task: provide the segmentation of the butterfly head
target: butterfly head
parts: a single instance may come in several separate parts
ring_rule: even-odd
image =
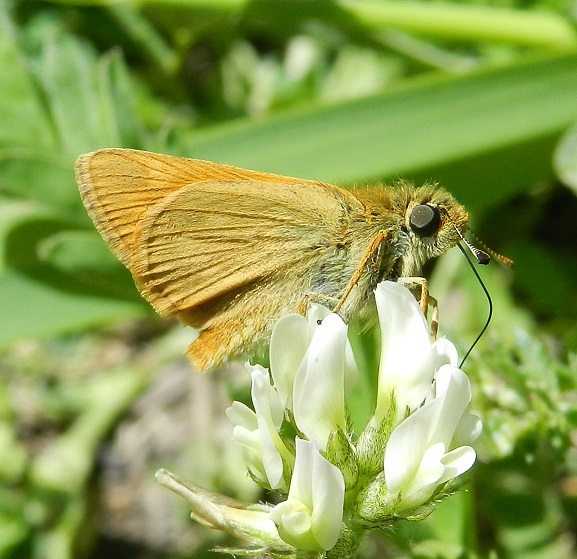
[[[401,264],[399,271],[400,276],[408,277],[420,274],[422,265],[430,259],[443,254],[458,243],[468,226],[468,212],[451,195],[439,187],[430,185],[414,188],[402,185],[398,190],[397,211],[405,218],[401,227],[401,236],[403,246]]]

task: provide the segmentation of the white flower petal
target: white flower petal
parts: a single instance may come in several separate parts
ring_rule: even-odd
[[[413,488],[421,489],[422,488],[436,485],[442,477],[445,471],[445,467],[442,461],[445,455],[445,447],[441,442],[428,447],[423,456],[416,474],[412,481]]]
[[[443,365],[435,375],[436,400],[442,401],[442,409],[439,409],[435,426],[435,431],[432,435],[435,441],[443,442],[449,449],[456,429],[470,403],[472,396],[470,382],[466,374],[459,369],[450,365]]]
[[[232,437],[235,442],[241,446],[251,450],[258,451],[260,455],[260,440],[258,430],[249,430],[242,426],[238,425],[233,428],[233,433]]]
[[[329,462],[317,451],[314,456],[313,475],[313,498],[312,521],[314,536],[324,550],[330,549],[335,545],[340,533],[343,513],[345,486],[343,476],[339,469]]]
[[[298,543],[299,547],[303,547],[303,538],[307,537],[307,533],[311,531],[312,523],[309,511],[290,509],[284,510],[279,506],[277,513],[282,513],[279,519],[279,523],[283,528],[285,535],[290,534],[290,538]],[[314,546],[316,547],[317,542],[315,540]]]
[[[443,337],[436,340],[432,345],[435,362],[435,370],[445,364],[449,364],[456,367],[458,364],[458,352],[454,344],[444,337]]]
[[[311,340],[318,325],[328,316],[332,314],[330,310],[323,306],[318,304],[311,304],[307,312],[306,317],[308,325],[308,339]]]
[[[288,500],[280,503],[271,511],[270,518],[278,525],[278,533],[285,542],[301,550],[306,550],[323,551],[323,549],[315,538],[312,529],[312,520],[309,511],[303,508],[301,504],[292,500]]]
[[[322,456],[314,443],[296,438],[296,459],[287,500],[279,504],[271,511],[270,516],[278,526],[279,533],[284,540],[299,549],[307,549],[319,551],[328,550],[334,546],[340,533],[344,500],[344,481],[340,470],[330,463]]]
[[[298,314],[291,314],[281,317],[274,327],[269,345],[270,369],[273,383],[277,390],[284,408],[292,410],[293,389],[295,377],[315,332],[318,326],[324,318],[331,314],[330,310],[318,304],[311,304],[307,312],[306,318]]]
[[[452,450],[454,433],[463,419],[471,417],[466,413],[471,397],[469,380],[463,372],[450,365],[443,365],[436,374],[434,396],[396,427],[391,434],[385,450],[384,469],[385,478],[388,490],[393,495],[400,494],[402,498],[397,505],[397,511],[403,510],[423,504],[433,493],[436,486],[462,473],[471,467],[475,459],[474,450],[467,446]]]
[[[418,303],[408,289],[396,282],[385,281],[378,285],[375,292],[382,341],[379,373],[378,400],[375,416],[377,422],[387,413],[392,393],[397,403],[398,418],[403,415],[407,406],[414,410],[424,399],[430,386],[435,370],[435,361],[427,323]]]
[[[250,431],[241,426],[235,426],[233,430],[232,438],[234,442],[241,446],[243,451],[245,460],[248,468],[254,477],[264,484],[268,484],[269,482],[265,468],[262,459],[260,436],[258,430]]]
[[[313,504],[312,492],[314,456],[315,452],[318,452],[313,443],[298,438],[295,440],[296,456],[288,497],[303,504],[309,511],[312,510]]]
[[[251,373],[252,383],[251,394],[258,422],[258,430],[262,462],[267,478],[272,489],[285,489],[283,478],[284,467],[283,460],[288,461],[291,457],[278,433],[282,423],[284,411],[277,392],[270,384],[268,373],[264,369],[255,367]]]
[[[344,428],[346,423],[345,401],[344,390],[345,356],[347,340],[347,327],[338,315],[332,314],[325,318],[315,331],[311,343],[295,380],[293,410],[295,421],[299,429],[311,440],[317,443],[321,449],[325,450],[329,435],[339,427]]]
[[[439,479],[438,484],[443,483],[461,475],[472,467],[476,459],[476,452],[472,447],[466,446],[463,446],[451,451],[444,456],[442,460],[445,470],[443,476]]]
[[[471,444],[481,435],[483,426],[480,418],[473,414],[466,414],[461,420],[458,425],[453,437],[451,446],[456,448],[457,447]]]
[[[431,432],[435,418],[436,410],[442,404],[438,401],[433,401],[415,412],[399,424],[393,431],[387,443],[384,458],[384,472],[388,491],[395,494],[411,483],[418,471],[424,455],[431,444]]]
[[[284,409],[276,388],[271,386],[268,372],[263,368],[259,366],[254,368],[251,374],[252,385],[251,390],[251,396],[258,420],[266,415],[272,428],[277,429],[281,427],[284,416]]]
[[[408,485],[402,488],[401,499],[397,501],[396,512],[412,509],[420,506],[430,499],[435,489],[439,484],[445,472],[445,468],[441,461],[445,453],[444,445],[438,444],[428,448],[424,455],[418,470],[414,477]]]
[[[290,314],[282,317],[276,324],[272,332],[269,349],[271,375],[284,407],[292,410],[292,390],[296,374],[310,342],[307,318],[297,314]]]
[[[260,436],[258,429],[258,420],[255,412],[242,403],[235,401],[226,411],[226,415],[234,426],[232,436],[233,441],[243,448],[246,463],[249,469],[255,477],[263,483],[268,483],[268,481],[262,459]]]
[[[234,401],[230,407],[225,410],[225,413],[230,422],[234,425],[242,426],[250,430],[256,429],[258,425],[256,413],[243,403],[236,401]]]

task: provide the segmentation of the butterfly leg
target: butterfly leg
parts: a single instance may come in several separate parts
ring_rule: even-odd
[[[432,307],[431,326],[431,335],[434,340],[436,338],[438,330],[439,312],[437,300],[429,294],[428,282],[427,282],[426,278],[420,277],[402,277],[397,281],[410,289],[415,287],[420,290],[419,303],[425,317],[427,316],[428,308]]]
[[[333,310],[334,313],[338,313],[354,287],[358,282],[363,273],[364,269],[367,265],[372,257],[377,253],[382,243],[386,240],[387,236],[386,231],[380,231],[374,238],[349,281],[342,296],[341,296]]]
[[[429,294],[428,283],[426,278],[420,277],[401,277],[397,281],[406,287],[411,290],[417,289],[420,290],[420,295],[418,298],[421,309],[426,316],[428,310],[429,304]]]

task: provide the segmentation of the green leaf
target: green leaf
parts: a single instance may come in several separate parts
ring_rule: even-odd
[[[136,292],[133,280],[127,269],[122,266],[96,231],[62,231],[53,235],[47,236],[37,243],[37,253],[39,260],[57,270],[76,283],[87,293],[93,292],[121,299],[140,301],[140,297]]]
[[[113,135],[118,138],[117,146],[128,146],[136,149],[144,147],[144,130],[138,117],[134,100],[135,96],[126,66],[119,50],[114,50],[102,57],[99,64],[100,100],[101,112],[108,123],[108,127],[114,130]]]
[[[62,32],[56,30],[47,37],[42,53],[40,72],[41,82],[46,94],[52,116],[56,125],[62,150],[71,157],[100,147],[119,145],[120,140],[114,119],[110,114],[103,114],[96,70],[97,60],[93,52],[83,43]]]
[[[142,303],[91,295],[86,292],[66,292],[50,284],[16,271],[6,271],[0,275],[0,308],[2,308],[2,321],[0,321],[0,345],[4,346],[22,338],[46,337],[69,332],[95,325],[142,317],[147,315],[146,307]]]
[[[46,94],[51,114],[58,132],[62,150],[72,162],[78,154],[103,147],[118,146],[143,147],[144,132],[137,115],[131,81],[119,50],[111,51],[99,60],[87,45],[59,29],[52,29],[45,41],[40,62],[41,84]]]
[[[42,219],[53,216],[53,212],[44,207],[29,201],[13,200],[8,198],[0,197],[0,271],[2,271],[6,265],[7,256],[6,252],[8,238],[12,229],[22,223],[34,219]]]
[[[89,294],[139,300],[130,274],[113,256],[100,237],[94,232],[70,231],[68,223],[53,216],[43,216],[35,215],[26,220],[21,220],[5,232],[4,239],[4,262],[7,267],[68,293]]]
[[[55,147],[55,140],[52,134],[51,127],[39,101],[38,95],[27,69],[25,61],[18,44],[15,30],[8,16],[6,3],[1,3],[0,8],[0,68],[2,68],[2,78],[0,84],[0,145],[16,145],[40,147],[50,149]]]
[[[74,179],[72,159],[63,157],[57,152],[50,150],[41,150],[33,148],[15,147],[0,148],[0,186],[4,191],[25,199],[35,200],[52,207],[54,210],[71,213],[81,211],[82,205]]]
[[[135,289],[130,273],[112,256],[96,232],[70,231],[70,224],[45,208],[23,203],[0,204],[0,245],[3,249],[0,270],[0,306],[2,313],[0,324],[0,346],[25,337],[46,336],[119,320],[146,316],[153,313]]]
[[[468,206],[485,208],[511,195],[526,185],[528,180],[541,180],[552,176],[550,159],[555,139],[577,117],[577,54],[543,58],[506,67],[498,67],[459,77],[444,76],[417,80],[382,94],[331,106],[316,106],[275,116],[263,122],[242,120],[183,135],[174,145],[175,150],[188,156],[224,162],[243,167],[342,184],[347,184],[403,176],[444,180],[443,184]],[[501,180],[494,184],[495,173],[501,173]]]
[[[577,45],[577,35],[574,28],[566,18],[544,10],[524,10],[492,5],[480,5],[452,2],[443,2],[368,0],[343,0],[336,2],[369,29],[401,29],[419,36],[427,36],[447,38],[453,40],[504,42],[524,45],[552,47],[562,49],[574,49]]]

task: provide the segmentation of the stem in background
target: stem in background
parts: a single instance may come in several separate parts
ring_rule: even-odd
[[[556,14],[538,11],[521,10],[438,2],[398,1],[352,0],[341,0],[340,6],[356,17],[358,21],[367,27],[377,29],[392,27],[416,34],[474,41],[513,43],[526,46],[547,47],[572,50],[577,48],[577,33],[566,19]]]
[[[273,15],[276,11],[280,17],[289,9],[293,18],[298,16],[298,10],[302,9],[305,16],[323,18],[323,14],[334,15],[336,9],[341,11],[341,16],[347,15],[369,30],[376,31],[393,28],[418,35],[479,42],[499,42],[536,47],[547,47],[557,50],[577,50],[577,33],[568,19],[552,12],[513,9],[485,6],[466,5],[444,2],[423,2],[412,0],[339,0],[329,2],[321,0],[293,0],[288,1],[270,0],[140,0],[139,5],[170,5],[184,8],[231,12],[248,9]],[[93,0],[96,5],[103,1]],[[338,19],[343,22],[343,17]]]

